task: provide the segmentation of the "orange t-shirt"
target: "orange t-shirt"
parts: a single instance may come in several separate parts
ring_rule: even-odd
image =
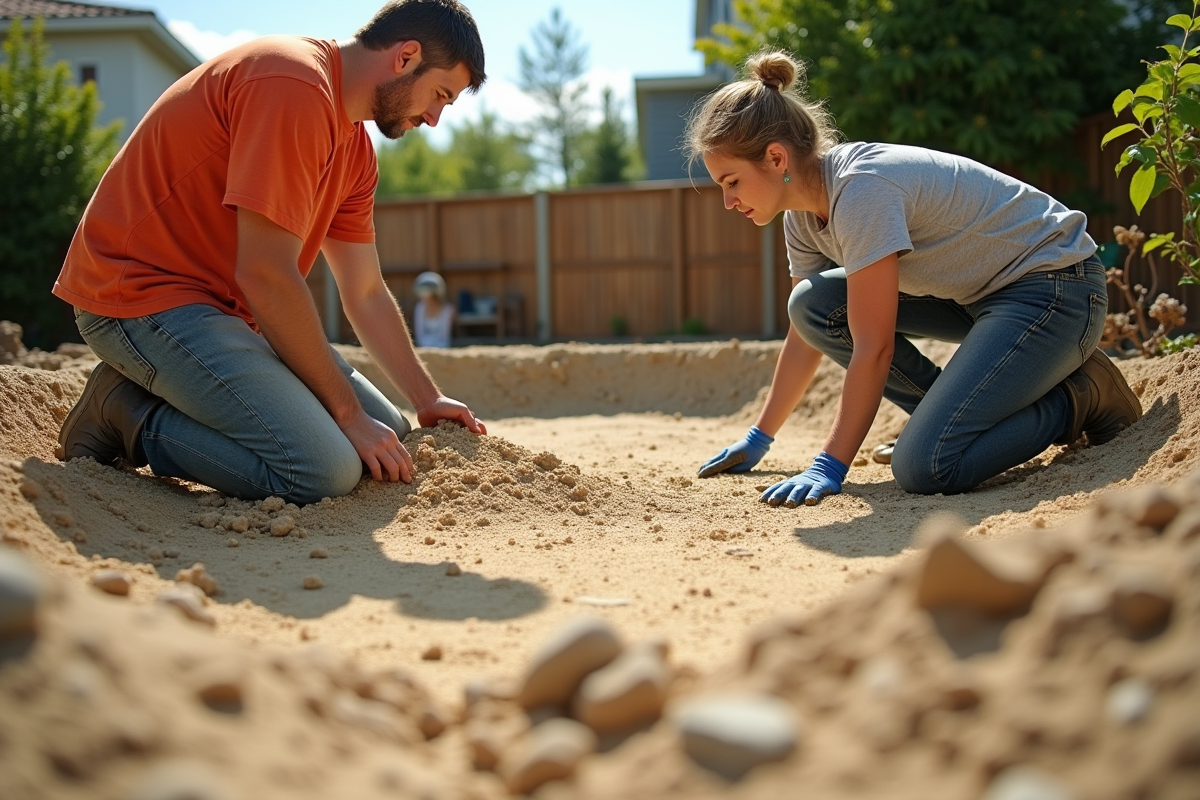
[[[298,269],[307,276],[326,237],[363,244],[374,242],[373,205],[378,173],[373,146],[363,124],[349,122],[341,99],[341,57],[335,42],[277,35],[250,42],[209,61],[179,80],[157,100],[105,173],[80,222],[53,293],[73,305],[102,316],[132,318],[200,302],[255,323],[245,298],[235,281],[238,206],[261,214],[303,240]]]

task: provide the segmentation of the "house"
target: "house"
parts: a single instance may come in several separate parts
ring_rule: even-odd
[[[7,31],[13,19],[45,18],[45,38],[53,61],[67,61],[76,80],[81,84],[94,80],[103,106],[97,122],[104,125],[115,119],[122,119],[121,141],[125,140],[158,97],[174,82],[200,64],[200,60],[165,27],[153,11],[104,5],[53,0],[0,0],[0,31]]]
[[[647,180],[679,179],[689,177],[681,145],[687,117],[696,102],[732,78],[732,73],[728,66],[721,64],[708,65],[702,75],[635,78],[635,92],[637,109],[639,144],[644,159]],[[695,39],[707,38],[715,24],[734,22],[733,0],[696,0]],[[707,178],[702,162],[692,167],[693,178]]]

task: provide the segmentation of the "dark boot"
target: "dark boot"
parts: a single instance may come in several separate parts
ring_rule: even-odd
[[[105,362],[100,362],[91,374],[79,399],[64,421],[55,455],[63,461],[81,457],[93,457],[98,463],[110,464],[121,457],[136,468],[148,463],[139,437],[151,412],[164,402],[124,376]]]
[[[1101,350],[1095,350],[1085,363],[1060,384],[1066,389],[1071,411],[1070,421],[1066,434],[1055,444],[1072,444],[1086,433],[1089,445],[1100,445],[1112,440],[1124,429],[1142,417],[1141,403],[1112,361]]]

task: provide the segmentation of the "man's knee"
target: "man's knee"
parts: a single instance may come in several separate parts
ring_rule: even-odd
[[[292,487],[285,499],[300,504],[317,502],[326,497],[337,497],[349,494],[360,482],[363,472],[363,462],[347,439],[340,442],[330,442],[318,447],[313,447],[298,455],[293,467]]]
[[[905,442],[902,436],[894,448],[891,465],[894,478],[902,489],[910,493],[928,495],[947,492],[947,487],[938,477],[934,468],[934,454],[929,448],[923,447],[918,443]]]

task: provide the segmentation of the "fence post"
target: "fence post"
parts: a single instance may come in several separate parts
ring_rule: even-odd
[[[426,270],[439,272],[440,262],[440,246],[439,204],[435,201],[426,202],[426,232],[427,250],[426,254],[427,262]]]
[[[682,332],[686,311],[686,238],[683,188],[671,188],[672,252],[672,283],[674,312],[673,329]]]
[[[539,342],[546,343],[551,339],[551,322],[552,304],[550,230],[549,207],[549,194],[543,190],[534,194],[535,215],[537,308],[537,337]]]
[[[773,337],[775,333],[776,284],[774,275],[776,258],[775,252],[777,228],[777,218],[760,230],[762,314],[762,333],[764,337]]]
[[[339,291],[332,272],[326,260],[322,256],[321,261],[323,272],[324,300],[323,304],[324,314],[324,325],[327,338],[330,342],[338,342],[340,338],[340,331],[341,307]]]

